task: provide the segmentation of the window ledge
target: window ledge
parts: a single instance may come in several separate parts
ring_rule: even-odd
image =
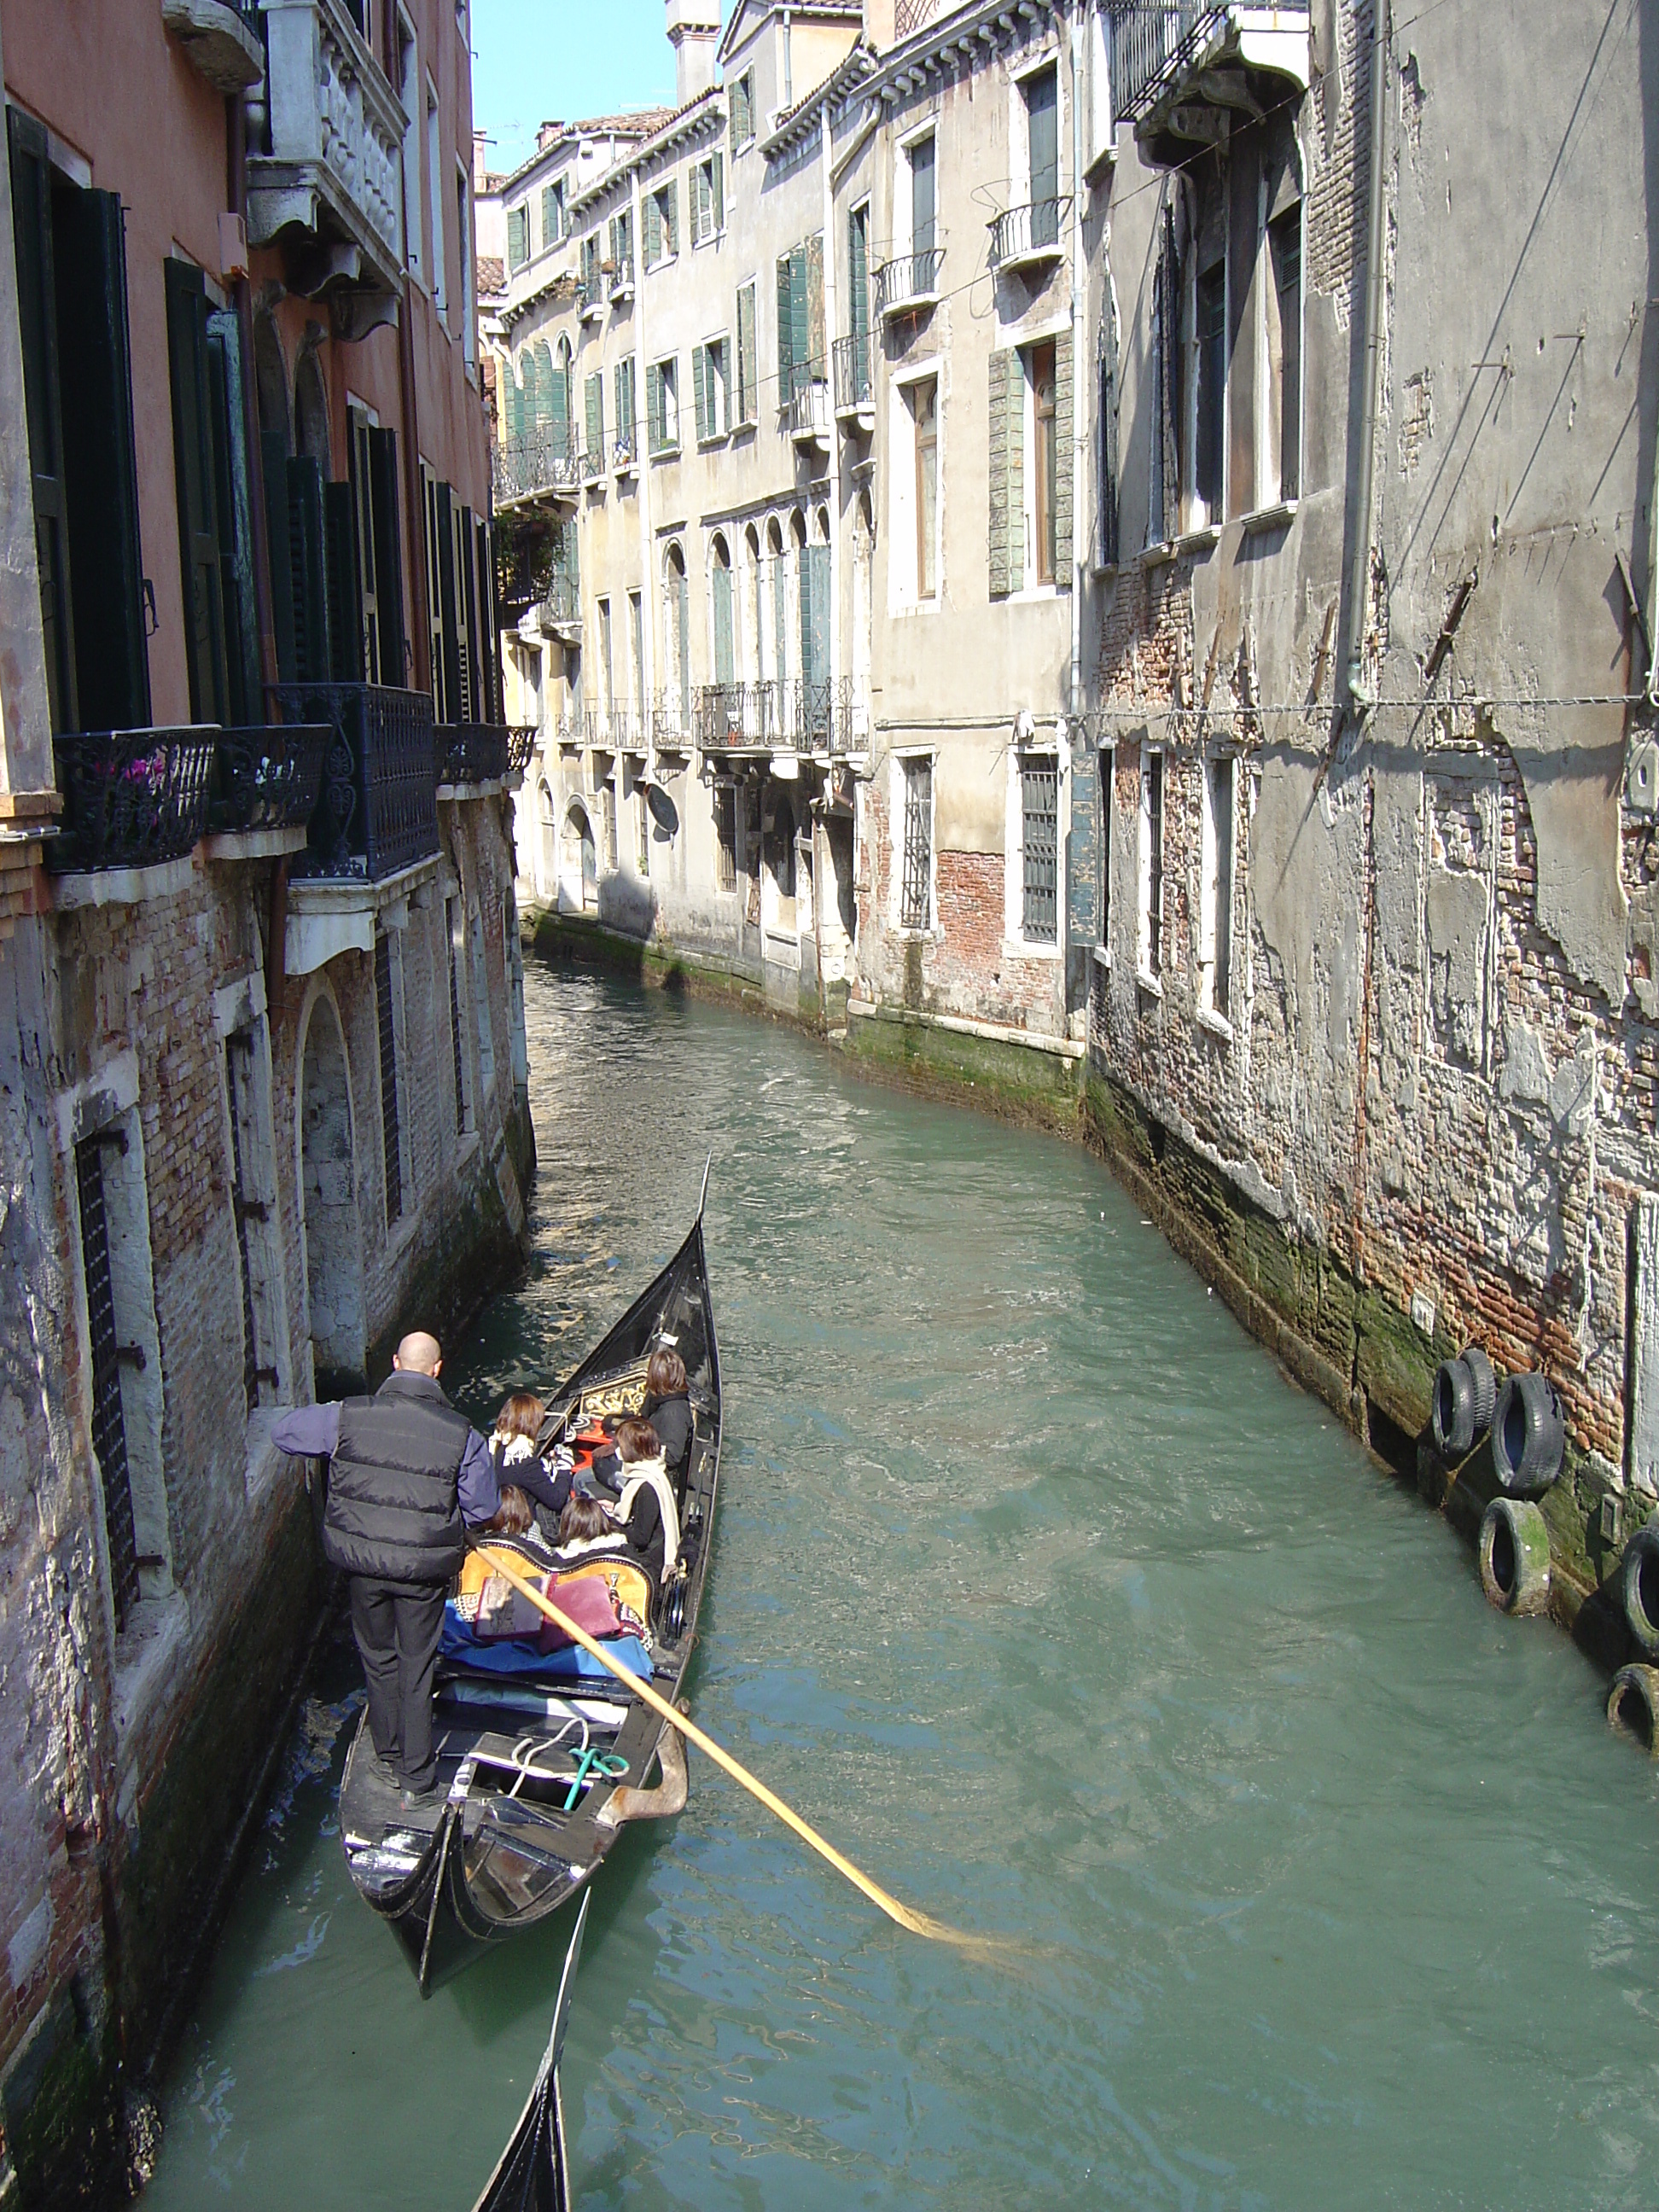
[[[1104,970],[1109,971],[1113,964],[1111,947],[1107,945],[1097,944],[1091,948],[1094,962]]]
[[[1286,526],[1296,516],[1299,501],[1292,498],[1255,511],[1239,519],[1242,533],[1247,536]]]
[[[731,435],[730,430],[720,430],[699,438],[697,441],[698,451],[707,451],[725,444]]]
[[[50,878],[52,905],[56,911],[114,905],[140,904],[147,901],[178,896],[189,887],[194,870],[193,855],[140,867],[121,867],[66,873]]]
[[[1220,526],[1212,524],[1179,535],[1173,542],[1174,554],[1186,556],[1209,551],[1218,544],[1221,533]]]
[[[457,1170],[465,1165],[478,1150],[481,1142],[475,1114],[472,1121],[459,1134],[454,1164]]]
[[[661,461],[678,460],[680,457],[681,448],[676,444],[653,450],[650,457],[653,461]]]
[[[1197,1019],[1200,1026],[1222,1040],[1230,1042],[1234,1040],[1235,1033],[1232,1024],[1225,1017],[1212,1008],[1200,1005],[1197,1010]]]
[[[1136,557],[1138,565],[1144,569],[1149,569],[1169,563],[1176,557],[1177,545],[1176,540],[1165,539],[1146,546]]]
[[[1085,166],[1083,174],[1085,182],[1092,185],[1108,178],[1115,172],[1118,158],[1117,149],[1115,143],[1107,146],[1096,154]]]
[[[1032,960],[1059,960],[1062,956],[1060,948],[1056,942],[1025,940],[1022,938],[1005,938],[1000,949],[1005,957]]]
[[[1140,990],[1162,1001],[1164,995],[1164,988],[1160,979],[1144,968],[1138,968],[1136,975],[1137,986]]]

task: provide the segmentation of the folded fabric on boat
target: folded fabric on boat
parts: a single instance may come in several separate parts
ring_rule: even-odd
[[[558,1683],[611,1681],[611,1674],[581,1646],[569,1644],[547,1653],[538,1648],[538,1640],[523,1638],[500,1640],[479,1638],[451,1601],[446,1604],[440,1659],[468,1672],[533,1675],[539,1680]],[[648,1680],[653,1665],[642,1641],[633,1636],[617,1636],[606,1639],[606,1651],[630,1673]]]

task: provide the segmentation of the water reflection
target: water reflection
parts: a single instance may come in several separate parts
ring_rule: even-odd
[[[708,1238],[729,1395],[721,1516],[693,1686],[698,1717],[887,1887],[957,1926],[1018,1931],[1034,1948],[1012,1971],[989,1968],[895,1930],[693,1754],[690,1806],[676,1824],[624,1838],[597,1894],[565,2068],[578,2200],[601,2206],[1368,2206],[1649,2204],[1659,2162],[1653,1777],[1598,1724],[1595,1677],[1547,1626],[1498,1620],[1481,1604],[1464,1549],[1249,1343],[1091,1160],[1072,1148],[848,1082],[827,1056],[783,1030],[606,983],[532,970],[526,982],[540,1160],[528,1279],[491,1307],[446,1372],[475,1416],[515,1382],[562,1372],[678,1243],[713,1151]],[[563,1927],[529,1936],[421,2004],[392,1940],[349,1892],[331,1801],[356,1677],[348,1646],[330,1651],[171,2087],[160,2204],[467,2206],[506,2136],[544,2039]]]

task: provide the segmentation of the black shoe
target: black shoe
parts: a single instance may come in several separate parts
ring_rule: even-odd
[[[406,1814],[435,1814],[441,1810],[446,1801],[446,1793],[433,1785],[420,1790],[405,1783],[401,1791],[401,1809]]]

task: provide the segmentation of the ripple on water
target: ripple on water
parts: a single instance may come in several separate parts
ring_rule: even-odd
[[[996,1968],[906,1936],[878,1917],[694,1753],[688,1811],[667,1830],[625,1838],[598,1890],[565,2068],[578,2202],[599,2205],[1286,2208],[1650,2206],[1659,2188],[1655,1775],[1600,1724],[1595,1678],[1565,1638],[1486,1611],[1462,1547],[1286,1381],[1078,1150],[849,1082],[823,1053],[768,1024],[533,967],[526,980],[539,1152],[530,1269],[452,1352],[447,1379],[480,1419],[511,1385],[562,1374],[678,1240],[712,1152],[708,1233],[729,1396],[722,1508],[694,1686],[698,1717],[888,1887],[962,1928],[1016,1931],[1029,1948]],[[468,2205],[510,2128],[544,2037],[563,1930],[538,1931],[421,2004],[392,1941],[349,1890],[332,1806],[357,1680],[349,1650],[332,1650],[300,1724],[275,1809],[174,2072],[160,2203]]]

